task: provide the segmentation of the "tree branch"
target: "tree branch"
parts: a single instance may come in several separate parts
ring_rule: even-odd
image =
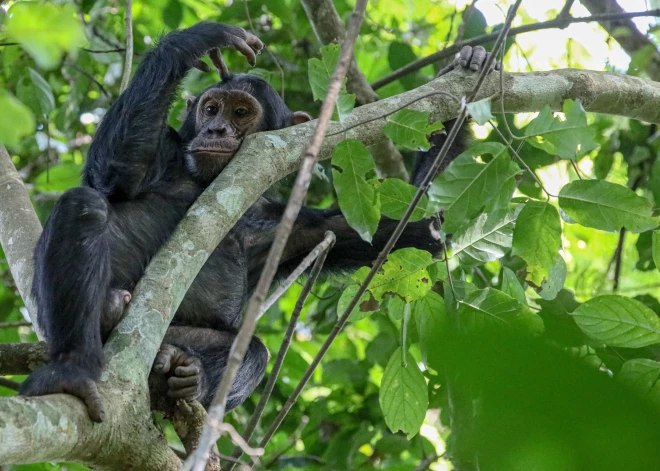
[[[334,5],[331,0],[302,0],[303,6],[310,22],[317,37],[322,44],[328,44],[334,42],[342,42],[346,35],[343,23]],[[370,149],[376,163],[380,178],[398,178],[408,181],[409,176],[404,164],[402,155],[389,138],[381,142],[373,145]],[[372,103],[381,99],[369,84],[357,64],[355,57],[353,55],[347,77],[347,90],[356,95],[356,102],[360,105]]]
[[[622,17],[626,13],[616,0],[581,0],[580,3],[587,8],[592,15],[601,15],[610,14],[619,15],[619,18],[607,20],[602,19],[598,21],[604,29],[617,41],[630,57],[642,49],[648,49],[653,52],[648,61],[646,61],[646,71],[651,79],[656,80],[660,80],[660,52],[658,52],[657,47],[649,37],[641,32],[630,18]]]
[[[455,43],[448,47],[421,59],[414,61],[384,77],[372,83],[372,88],[376,90],[422,68],[428,65],[456,55],[464,46],[470,46],[483,45],[496,39],[500,32],[495,32]],[[574,23],[597,22],[626,19],[644,16],[660,16],[660,9],[656,9],[647,11],[616,14],[606,14],[583,17],[559,16],[553,20],[525,25],[520,27],[512,28],[509,33],[508,37],[512,37],[524,33],[547,29],[558,28],[564,28],[570,24]]]
[[[31,295],[31,288],[34,272],[32,260],[34,248],[42,230],[41,226],[24,185],[6,149],[0,145],[0,242],[8,262],[9,267],[19,292],[25,304],[38,336],[42,338],[40,331],[36,326],[36,306]]]
[[[120,93],[126,90],[127,87],[130,80],[134,48],[132,17],[132,0],[126,0],[125,26],[126,30],[126,46],[124,68],[123,74],[120,87]]]

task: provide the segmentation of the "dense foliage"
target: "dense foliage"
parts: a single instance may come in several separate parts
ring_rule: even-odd
[[[262,462],[270,469],[368,469],[413,470],[427,462],[435,469],[447,469],[449,459],[470,469],[657,469],[660,402],[660,273],[660,145],[656,125],[610,116],[587,115],[579,101],[566,100],[560,114],[545,106],[537,115],[502,118],[497,101],[469,105],[479,139],[438,177],[413,214],[413,222],[443,211],[442,236],[452,241],[444,259],[414,248],[392,252],[304,393],[273,439]],[[125,34],[123,2],[87,1],[53,3],[17,2],[0,11],[2,34],[0,85],[0,142],[7,147],[43,219],[62,191],[78,184],[81,167],[98,122],[118,94],[124,60]],[[133,2],[136,64],[161,33],[208,18],[254,29],[274,55],[262,54],[253,72],[283,91],[289,107],[316,113],[338,56],[339,46],[321,47],[298,0],[252,1],[159,0]],[[439,48],[459,35],[466,39],[492,31],[478,5],[465,25],[460,17],[466,2],[380,0],[371,4],[355,50],[358,64],[370,82]],[[369,148],[350,138],[334,148],[332,159],[318,165],[308,202],[319,207],[339,207],[363,240],[370,241],[381,217],[401,218],[417,189],[401,179],[380,179]],[[308,300],[262,424],[268,426],[367,274],[365,269],[319,282]],[[401,149],[409,169],[414,161],[413,151],[428,149],[427,135],[443,129],[423,112],[402,110],[386,118],[385,134]],[[259,332],[272,353],[277,351],[301,287],[296,284],[261,320]],[[0,263],[0,323],[23,321],[22,303],[6,264]],[[556,66],[592,64],[587,50],[574,41],[550,45]],[[177,127],[186,94],[195,94],[217,79],[217,75],[192,71],[171,111],[171,124]],[[384,97],[420,86],[436,72],[432,64],[377,91]],[[0,343],[36,341],[30,327],[0,328]],[[536,56],[510,40],[504,66],[510,70],[526,52],[532,68]],[[355,96],[343,88],[334,118],[341,122],[355,106]],[[257,394],[229,419],[242,431],[258,398]],[[639,50],[624,73],[641,75],[649,51]],[[245,70],[245,61],[233,51],[224,54],[231,70]],[[344,20],[351,14],[351,4],[342,0],[332,2]],[[169,423],[160,421],[174,447],[181,447]],[[272,190],[286,197],[290,181],[286,179]],[[61,465],[29,465],[10,469],[59,469]],[[220,452],[230,454],[234,446],[220,440]],[[522,21],[530,22],[523,3]],[[15,394],[0,386],[0,395]]]

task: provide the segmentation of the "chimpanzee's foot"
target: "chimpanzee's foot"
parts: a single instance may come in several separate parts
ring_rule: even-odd
[[[168,390],[167,395],[173,399],[196,400],[202,397],[206,384],[204,372],[201,363],[199,359],[185,352],[181,349],[173,345],[164,343],[162,344],[154,362],[153,371],[158,374],[168,376],[167,382]]]

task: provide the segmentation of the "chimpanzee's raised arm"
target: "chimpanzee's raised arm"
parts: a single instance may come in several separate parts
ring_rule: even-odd
[[[177,145],[181,145],[177,132],[166,125],[169,108],[178,85],[190,69],[197,64],[200,58],[214,48],[231,47],[245,55],[251,64],[255,64],[256,54],[263,46],[258,38],[242,29],[219,23],[201,22],[187,29],[170,33],[159,42],[158,46],[148,53],[140,65],[128,88],[110,108],[96,131],[83,174],[83,182],[109,196],[131,198],[145,188],[162,174],[169,160],[176,156]]]

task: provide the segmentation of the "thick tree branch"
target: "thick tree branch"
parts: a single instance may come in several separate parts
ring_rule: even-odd
[[[482,45],[495,40],[500,32],[496,32],[484,35],[457,42],[452,45],[426,57],[412,62],[411,63],[372,83],[372,88],[376,90],[384,86],[418,70],[428,65],[456,55],[464,46],[471,46]],[[609,14],[595,15],[587,17],[574,17],[564,15],[560,15],[555,19],[543,22],[529,24],[520,27],[512,28],[509,33],[509,38],[524,33],[547,29],[558,28],[564,28],[573,23],[577,23],[611,21],[617,19],[626,19],[644,16],[660,16],[660,9],[653,10],[618,14]],[[597,2],[601,0],[593,0]]]
[[[626,13],[616,0],[581,0],[580,3],[586,7],[592,15],[599,15],[610,14],[621,15],[621,19],[608,20],[598,20],[601,25],[620,45],[631,56],[643,49],[648,49],[652,52],[646,64],[646,71],[651,79],[656,80],[660,80],[660,53],[657,47],[649,37],[641,32],[630,18],[626,18],[622,16]]]
[[[34,248],[42,230],[41,226],[24,185],[13,163],[9,154],[4,147],[0,146],[0,242],[8,262],[11,273],[39,337],[41,336],[36,326],[36,306],[30,293],[34,271],[32,260]]]
[[[346,34],[343,23],[334,5],[331,0],[301,0],[305,11],[317,37],[322,44],[328,44],[334,42],[343,42]],[[380,178],[400,178],[406,181],[410,178],[404,165],[402,156],[391,140],[387,139],[374,145],[370,149],[376,163]],[[371,103],[381,99],[369,84],[353,56],[347,76],[347,90],[356,95],[356,102],[360,105]]]

